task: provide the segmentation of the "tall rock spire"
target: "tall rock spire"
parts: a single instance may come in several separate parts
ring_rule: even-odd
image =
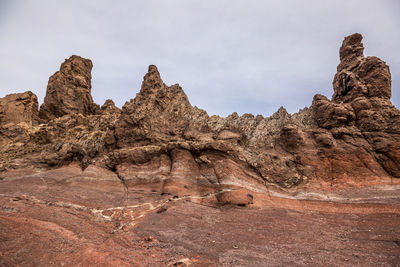
[[[91,94],[91,71],[93,66],[91,60],[74,55],[62,63],[59,71],[49,78],[45,99],[43,104],[41,105],[39,114],[41,118],[47,120],[63,116],[67,114],[76,114],[89,115],[97,113],[99,110],[99,106],[94,103]]]
[[[357,33],[351,35],[344,38],[342,45],[339,52],[340,58],[340,63],[338,67],[338,71],[339,71],[345,68],[351,67],[352,65],[356,65],[358,61],[360,61],[364,56],[363,51],[364,53],[364,47],[362,42],[361,42],[363,38],[361,34]]]
[[[334,78],[333,82],[334,94],[332,100],[339,103],[344,102],[350,102],[359,97],[378,97],[388,99],[391,97],[391,76],[389,68],[385,62],[376,57],[364,57],[363,53],[364,49],[362,42],[362,34],[356,33],[345,38],[340,49],[340,63],[337,68],[338,71]]]

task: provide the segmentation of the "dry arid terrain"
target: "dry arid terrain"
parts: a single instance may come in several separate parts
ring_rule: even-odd
[[[270,117],[232,114],[227,117],[209,116],[205,111],[191,105],[179,84],[169,86],[164,83],[157,68],[150,64],[139,93],[120,109],[109,99],[101,107],[94,102],[91,95],[91,60],[74,55],[67,59],[49,80],[43,104],[39,107],[36,95],[31,92],[12,94],[0,99],[0,266],[400,266],[400,111],[391,104],[391,74],[385,62],[376,57],[365,57],[361,34],[353,34],[345,38],[340,49],[340,63],[333,81],[332,99],[316,94],[311,106],[291,115],[282,107]]]

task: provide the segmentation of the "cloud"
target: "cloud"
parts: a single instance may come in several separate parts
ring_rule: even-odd
[[[149,64],[157,64],[165,83],[170,84],[179,83],[188,95],[192,104],[204,109],[210,114],[226,115],[236,111],[241,114],[248,112],[269,115],[282,105],[292,112],[309,105],[315,92],[332,96],[332,81],[338,62],[338,51],[343,37],[356,31],[363,34],[367,55],[375,55],[386,61],[391,68],[393,83],[393,103],[400,107],[400,55],[396,52],[400,46],[400,36],[396,34],[400,24],[399,11],[400,7],[397,1],[352,1],[346,0],[325,2],[316,0],[300,1],[241,1],[237,0],[203,1],[198,0],[98,1],[27,1],[2,1],[0,10],[8,14],[0,19],[0,94],[29,90],[35,92],[41,101],[44,97],[48,77],[54,73],[65,58],[75,54],[92,59],[94,66],[93,70],[92,93],[96,102],[102,104],[106,98],[112,98],[120,107],[139,91],[141,82]]]

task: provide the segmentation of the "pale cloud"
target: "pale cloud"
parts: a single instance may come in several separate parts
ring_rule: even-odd
[[[338,51],[344,36],[356,32],[363,33],[367,55],[375,55],[386,61],[391,68],[393,83],[393,103],[400,107],[400,55],[397,50],[400,45],[400,35],[396,33],[400,27],[400,6],[397,1],[364,1],[360,0],[322,1],[245,1],[231,0],[209,1],[193,0],[103,1],[10,1],[0,0],[0,95],[20,91],[31,90],[38,95],[40,102],[44,97],[48,77],[54,73],[65,58],[75,54],[92,59],[94,64],[92,94],[97,103],[101,104],[109,97],[121,106],[139,91],[141,82],[149,64],[157,64],[165,83],[170,84],[179,83],[188,95],[192,104],[204,109],[210,114],[251,113],[269,115],[282,105],[292,112],[309,105],[314,94],[321,93],[330,97],[332,93],[332,81],[338,62]]]

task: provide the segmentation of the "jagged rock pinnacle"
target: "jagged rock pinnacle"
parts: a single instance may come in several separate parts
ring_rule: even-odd
[[[345,38],[340,49],[340,61],[341,61],[338,67],[338,71],[342,70],[342,69],[350,66],[358,60],[364,57],[363,50],[364,52],[364,47],[361,41],[362,41],[363,38],[361,34],[357,33],[356,33],[346,37]]]
[[[104,114],[118,114],[122,111],[117,107],[116,108],[114,101],[110,99],[107,99],[101,107],[101,113]]]
[[[362,38],[361,34],[356,33],[345,38],[340,49],[340,63],[337,67],[338,71],[334,78],[333,84],[334,92],[332,100],[339,103],[342,102],[350,102],[359,97],[377,97],[390,99],[391,95],[391,75],[388,67],[385,62],[376,57],[364,57],[363,53],[364,47],[361,42]]]
[[[227,117],[211,116],[191,104],[179,84],[167,86],[154,65],[150,65],[137,95],[119,110],[110,99],[98,110],[90,95],[91,61],[75,56],[65,61],[58,72],[50,78],[46,97],[41,109],[42,122],[37,125],[37,98],[32,92],[10,95],[0,99],[0,212],[1,266],[28,265],[79,265],[180,266],[184,265],[213,266],[235,261],[240,266],[278,265],[296,262],[317,265],[349,265],[356,262],[360,265],[391,265],[399,259],[398,245],[400,210],[400,111],[390,103],[390,72],[385,63],[375,57],[364,57],[360,33],[345,38],[340,53],[341,61],[333,83],[334,95],[332,101],[321,95],[315,95],[311,108],[305,108],[291,115],[282,107],[269,117],[233,113]],[[302,242],[288,249],[287,241],[294,236]],[[300,256],[305,249],[316,252],[316,258]],[[372,239],[383,233],[382,237],[364,245],[363,237]],[[319,248],[327,236],[334,240]],[[259,238],[267,231],[269,238]],[[237,253],[231,252],[232,244]]]
[[[123,107],[120,121],[116,126],[116,134],[120,147],[138,140],[163,140],[174,139],[182,135],[188,124],[188,120],[184,116],[192,111],[192,107],[188,99],[181,87],[177,84],[168,86],[163,82],[156,66],[150,64],[148,71],[144,77],[141,89],[134,99],[126,103]]]
[[[115,171],[121,163],[141,164],[153,159],[157,162],[166,158],[176,166],[186,165],[187,177],[192,177],[188,183],[195,186],[198,177],[196,164],[200,163],[206,177],[217,175],[216,181],[237,175],[255,183],[254,177],[285,187],[293,187],[307,180],[333,179],[337,180],[356,179],[380,179],[384,177],[400,177],[400,113],[390,102],[391,89],[389,68],[383,61],[375,57],[364,57],[362,39],[360,33],[345,37],[340,52],[340,63],[333,84],[334,94],[332,100],[320,95],[315,95],[311,108],[292,115],[282,107],[270,117],[254,116],[250,114],[239,116],[236,112],[227,117],[209,116],[206,112],[191,106],[187,96],[178,84],[169,86],[164,83],[156,66],[150,64],[139,93],[119,110],[111,100],[106,101],[100,110],[90,97],[92,61],[76,56],[67,59],[50,79],[45,100],[40,112],[44,122],[37,130],[23,124],[18,127],[4,126],[0,133],[0,144],[28,142],[39,151],[45,151],[41,157],[47,165],[61,165],[67,161],[78,160],[83,167],[96,160]],[[238,171],[248,167],[258,172],[249,176]],[[4,146],[7,153],[12,148]],[[175,176],[172,170],[167,176]],[[134,177],[128,173],[126,179]],[[14,148],[19,151],[20,144]]]
[[[156,66],[154,65],[149,65],[147,74],[144,77],[142,84],[141,91],[142,93],[148,90],[155,90],[161,88],[163,88],[165,85],[162,80],[159,72]]]
[[[73,55],[62,63],[59,71],[49,78],[46,94],[44,101],[40,108],[39,115],[41,118],[47,120],[63,116],[67,114],[77,114],[88,115],[97,113],[99,110],[99,106],[94,103],[91,94],[91,71],[93,66],[91,60],[83,58],[79,56]]]

